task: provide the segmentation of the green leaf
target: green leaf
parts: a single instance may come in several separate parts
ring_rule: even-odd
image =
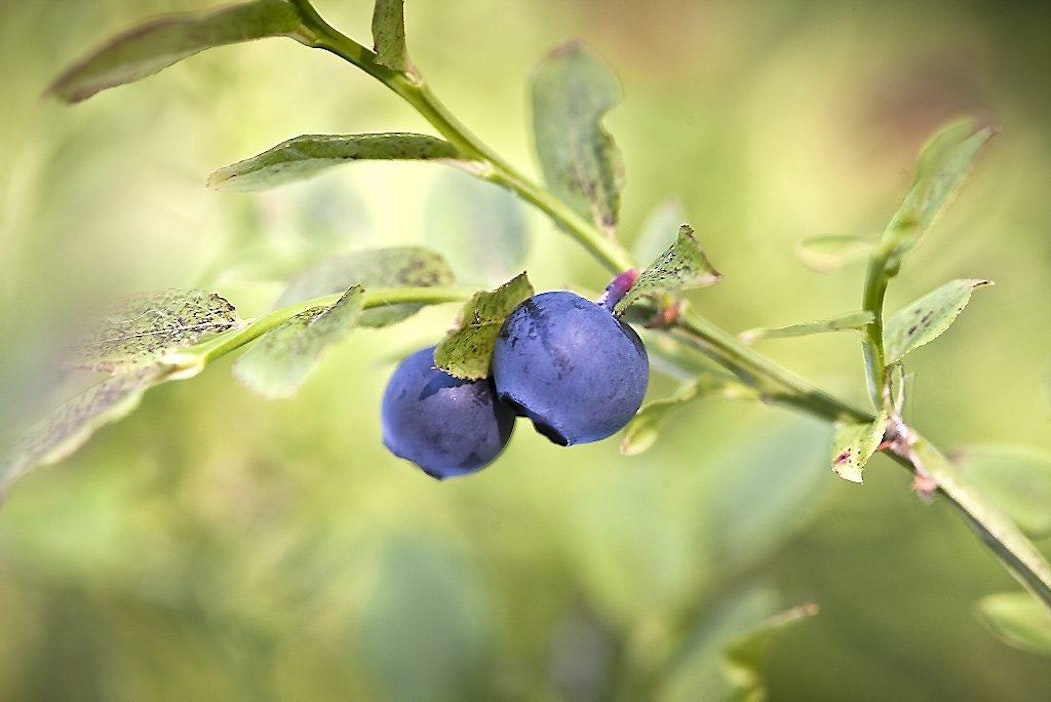
[[[290,36],[300,28],[300,18],[295,9],[283,0],[257,0],[203,14],[186,14],[160,18],[117,36],[67,70],[49,87],[48,92],[69,103],[79,102],[102,90],[137,81],[209,48],[274,36]]]
[[[620,445],[620,451],[623,455],[632,456],[640,454],[652,447],[658,437],[660,429],[665,419],[683,406],[697,399],[715,394],[728,389],[728,381],[723,377],[705,375],[680,385],[672,396],[651,401],[643,405],[625,428]]]
[[[825,320],[795,324],[772,328],[755,328],[741,332],[738,336],[745,344],[750,344],[759,339],[795,337],[838,331],[860,331],[874,319],[873,313],[866,311],[860,311]]]
[[[893,271],[902,255],[914,246],[933,223],[959,188],[970,165],[986,142],[996,134],[995,128],[987,127],[976,130],[972,119],[966,118],[951,123],[938,132],[922,149],[913,182],[903,202],[883,233],[883,246],[894,249],[889,265]]]
[[[366,288],[429,287],[443,287],[452,285],[454,281],[453,273],[442,256],[425,248],[409,246],[357,251],[329,259],[297,276],[274,304],[278,308],[328,295],[341,293],[356,285]],[[400,304],[365,310],[357,321],[360,327],[384,327],[406,319],[423,307],[418,304]]]
[[[1038,538],[1051,535],[1051,455],[1014,447],[974,446],[953,453],[953,461],[959,468],[961,473],[976,490],[991,502],[997,505],[1029,536]]]
[[[229,330],[242,324],[232,304],[217,294],[199,290],[169,290],[133,297],[107,312],[89,331],[73,344],[68,361],[72,366],[115,374],[139,366],[155,364],[173,352],[190,347],[206,337]]]
[[[150,387],[175,377],[173,366],[157,364],[133,369],[129,372],[106,379],[65,402],[12,441],[0,454],[0,492],[36,466],[56,463],[71,454],[88,440],[93,433],[105,424],[119,420],[131,413],[137,406],[143,394]]]
[[[632,287],[615,307],[614,312],[619,315],[634,303],[645,297],[692,288],[709,286],[719,282],[722,277],[714,268],[703,251],[690,225],[681,225],[675,242],[640,274]]]
[[[768,657],[770,648],[782,636],[810,618],[818,614],[819,608],[813,603],[800,605],[774,615],[734,639],[725,650],[725,667],[724,672],[743,699],[756,700],[765,698],[765,687],[762,677],[762,671]]]
[[[435,361],[438,368],[457,378],[473,380],[488,377],[490,362],[499,330],[504,320],[516,307],[534,294],[534,289],[524,272],[493,291],[476,293],[464,306],[458,325],[436,348]]]
[[[677,232],[680,226],[688,219],[684,206],[678,198],[669,198],[651,210],[643,224],[632,248],[633,258],[639,261],[652,261],[663,253],[673,232]]]
[[[316,365],[323,351],[330,345],[346,338],[355,327],[362,312],[364,289],[356,286],[349,289],[336,304],[326,307],[318,307],[296,315],[260,338],[233,366],[234,376],[249,388],[270,399],[287,398],[293,396]]]
[[[886,365],[890,366],[912,351],[936,339],[945,332],[968,303],[975,288],[994,284],[990,281],[978,279],[959,279],[947,283],[895,313],[887,322],[884,332],[884,344],[886,351]]]
[[[1012,592],[989,595],[978,602],[977,611],[980,619],[992,633],[1010,646],[1034,653],[1051,656],[1051,610],[1028,592]]]
[[[523,206],[509,191],[456,170],[446,170],[439,175],[425,207],[424,237],[428,245],[446,256],[462,283],[477,283],[479,287],[494,285],[510,277],[523,267],[528,248],[528,233]]]
[[[873,423],[841,424],[837,425],[830,456],[832,468],[837,475],[845,480],[859,484],[863,482],[862,473],[868,461],[876,452],[885,435],[887,416],[882,412]]]
[[[531,86],[534,141],[544,178],[553,193],[585,219],[590,219],[611,236],[616,228],[623,182],[623,166],[619,149],[601,123],[604,115],[622,100],[622,93],[618,79],[606,66],[577,42],[568,42],[554,49],[538,66],[533,75]]]
[[[403,0],[376,0],[371,25],[375,51],[377,55],[377,63],[392,70],[404,73],[414,71],[407,52],[404,19]]]
[[[821,273],[831,273],[838,270],[849,262],[863,258],[871,251],[875,244],[873,238],[853,235],[817,235],[801,240],[794,249],[797,257],[810,268]]]
[[[363,160],[433,160],[451,162],[457,161],[460,155],[451,144],[439,138],[421,134],[392,132],[354,135],[302,135],[286,141],[258,155],[219,169],[211,173],[208,179],[208,187],[218,190],[242,192],[261,190],[309,178],[327,169],[347,162]]]

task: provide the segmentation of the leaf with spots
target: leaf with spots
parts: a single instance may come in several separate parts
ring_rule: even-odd
[[[167,290],[131,298],[103,315],[89,330],[73,343],[69,352],[68,363],[75,367],[111,373],[122,372],[130,368],[157,363],[172,353],[189,347],[210,336],[230,330],[242,324],[232,304],[217,294],[201,290]]]
[[[177,377],[172,366],[156,364],[138,368],[104,380],[63,403],[23,433],[15,435],[0,453],[0,492],[35,467],[56,463],[71,454],[87,441],[96,430],[108,423],[117,421],[131,413],[138,405],[144,392],[152,386]]]
[[[534,295],[534,289],[526,274],[522,273],[493,291],[476,293],[463,307],[458,325],[437,347],[435,353],[435,362],[440,369],[457,378],[472,380],[488,377],[491,358],[500,328],[507,316],[520,304]]]
[[[406,43],[403,0],[376,0],[371,25],[376,59],[379,64],[394,71],[408,73],[414,71],[407,52]]]
[[[884,344],[886,351],[886,365],[891,366],[912,351],[938,338],[949,328],[968,303],[974,288],[991,285],[992,281],[977,279],[959,279],[947,283],[895,313],[887,322],[884,332]]]
[[[208,187],[217,190],[242,192],[262,190],[312,177],[325,170],[348,162],[366,160],[394,160],[435,161],[453,164],[465,164],[454,146],[439,138],[423,134],[392,132],[350,135],[303,135],[288,140],[258,155],[219,169],[211,173],[208,179]]]
[[[832,468],[836,474],[845,480],[859,484],[863,482],[862,473],[868,461],[876,452],[884,437],[887,418],[886,413],[881,413],[875,421],[869,423],[843,424],[837,425],[830,456]]]
[[[48,92],[69,103],[82,101],[102,90],[137,81],[209,48],[277,36],[292,36],[302,25],[296,9],[283,0],[256,0],[203,14],[185,14],[160,18],[119,35],[68,69],[49,87]]]
[[[754,328],[741,332],[738,336],[744,343],[751,344],[760,339],[797,337],[837,331],[860,331],[874,319],[874,315],[867,311],[861,311],[848,314],[825,320],[801,323],[772,328]]]
[[[1051,656],[1051,610],[1028,592],[1011,592],[991,595],[980,600],[977,607],[979,618],[992,633],[1012,647],[1033,653]]]
[[[444,287],[454,284],[454,274],[442,256],[426,248],[410,246],[362,250],[331,258],[311,268],[294,278],[275,304],[275,309],[325,296],[341,293],[356,285],[369,289],[379,288],[420,287]],[[405,320],[423,307],[419,304],[408,303],[365,310],[357,321],[360,327],[383,327]]]
[[[603,116],[622,100],[622,91],[618,80],[612,71],[578,42],[568,42],[557,47],[547,55],[534,72],[531,83],[533,134],[538,157],[545,181],[553,193],[582,217],[592,221],[612,237],[618,222],[621,190],[623,186],[623,165],[620,152],[613,139],[602,125]]]
[[[666,293],[713,285],[719,282],[722,277],[711,264],[703,250],[692,228],[684,224],[680,228],[675,241],[652,263],[640,273],[633,286],[614,308],[614,313],[620,315],[630,306],[641,299]]]
[[[233,366],[233,373],[238,380],[251,389],[270,399],[288,398],[294,395],[317,364],[321,355],[327,347],[346,338],[356,326],[362,312],[364,292],[360,286],[351,287],[334,305],[317,307],[298,314],[261,337]]]

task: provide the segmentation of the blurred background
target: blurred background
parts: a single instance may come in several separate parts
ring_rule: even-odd
[[[720,650],[730,634],[790,605],[817,602],[822,612],[784,635],[771,650],[765,677],[772,699],[1031,700],[1051,698],[1049,660],[1001,645],[972,616],[977,598],[1016,585],[944,502],[924,506],[911,493],[906,472],[881,457],[870,463],[863,488],[837,480],[826,465],[830,428],[784,411],[720,400],[699,402],[677,414],[651,452],[621,458],[615,440],[566,450],[520,426],[504,457],[477,477],[438,484],[384,452],[377,406],[395,360],[442,337],[457,312],[448,306],[431,309],[392,329],[359,331],[330,354],[294,401],[265,402],[234,381],[224,360],[194,380],[153,389],[133,416],[102,431],[78,454],[15,485],[0,510],[0,699],[226,699],[529,700],[705,699],[716,695]],[[632,243],[657,205],[676,197],[726,280],[694,296],[696,307],[731,331],[835,316],[858,308],[862,263],[822,276],[799,263],[792,249],[806,235],[878,233],[903,197],[919,145],[942,122],[964,112],[1001,125],[962,195],[905,265],[889,296],[891,310],[953,278],[992,278],[946,337],[913,355],[909,418],[944,448],[1011,442],[1050,451],[1051,263],[1051,45],[1046,41],[1051,12],[1044,3],[922,2],[568,1],[411,0],[406,8],[410,51],[438,95],[488,143],[532,173],[526,77],[550,46],[579,37],[618,70],[627,98],[608,119],[628,167],[620,236]],[[602,288],[607,276],[545,221],[482,186],[473,211],[461,176],[427,164],[355,164],[309,182],[255,195],[212,193],[202,186],[208,171],[302,134],[430,129],[383,87],[331,56],[281,38],[216,50],[70,109],[40,96],[53,76],[101,40],[155,14],[209,7],[201,0],[0,3],[0,262],[0,420],[12,427],[55,401],[45,390],[55,331],[89,306],[133,291],[200,286],[218,290],[249,316],[267,309],[289,275],[329,255],[361,247],[428,242],[446,252],[467,284],[490,285],[520,259],[511,253],[488,268],[448,234],[499,208],[530,244],[524,263],[538,288]],[[859,339],[844,334],[763,342],[762,350],[828,390],[864,402]],[[319,11],[337,27],[367,43],[371,2],[318,0]],[[653,396],[670,393],[674,384],[655,376]]]

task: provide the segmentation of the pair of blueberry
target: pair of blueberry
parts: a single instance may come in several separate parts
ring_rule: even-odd
[[[640,407],[648,382],[648,357],[639,336],[604,307],[565,290],[534,295],[516,308],[503,323],[493,352],[490,379],[472,381],[456,379],[435,367],[433,347],[416,352],[399,364],[387,386],[382,403],[383,444],[395,455],[414,463],[430,476],[441,479],[477,472],[496,458],[509,440],[516,415],[528,417],[538,432],[562,446],[599,441],[623,428]]]

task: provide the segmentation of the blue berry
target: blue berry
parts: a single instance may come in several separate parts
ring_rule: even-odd
[[[498,401],[488,380],[468,381],[455,378],[436,368],[434,361],[434,346],[417,352],[402,361],[393,374],[384,393],[381,415],[383,443],[394,455],[412,462],[429,475],[439,480],[469,474],[482,469],[496,458],[509,440],[515,417],[511,409]]]
[[[492,375],[498,397],[531,420],[538,431],[555,443],[566,446],[597,441],[610,436],[625,426],[641,405],[648,383],[648,359],[644,346],[635,331],[613,316],[609,310],[570,292],[558,291],[538,294],[519,305],[505,321],[499,333],[492,361]]]

